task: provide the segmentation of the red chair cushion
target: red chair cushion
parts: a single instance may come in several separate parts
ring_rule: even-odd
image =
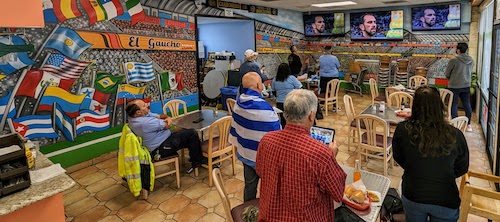
[[[376,146],[381,147],[383,147],[383,135],[376,134]],[[363,133],[362,138],[362,143],[366,144],[368,143],[367,138],[367,134],[365,133]],[[387,146],[388,146],[392,145],[392,137],[387,137]]]
[[[377,96],[375,99],[374,97],[374,101],[386,101],[386,100],[385,96],[381,95]]]

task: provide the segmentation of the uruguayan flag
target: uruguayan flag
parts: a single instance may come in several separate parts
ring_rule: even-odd
[[[129,83],[138,82],[148,82],[154,79],[155,77],[153,70],[152,62],[146,63],[130,62],[126,62],[125,65],[128,71],[127,76]]]
[[[77,60],[80,54],[82,53],[88,48],[92,46],[92,44],[85,42],[79,35],[79,34],[72,30],[67,28],[60,27],[56,31],[50,38],[47,43],[45,47],[55,49],[57,50],[66,56],[71,58]]]

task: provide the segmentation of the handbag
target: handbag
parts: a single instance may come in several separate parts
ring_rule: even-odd
[[[343,204],[341,206],[336,209],[335,210],[334,218],[334,222],[364,222],[364,220],[347,207]]]
[[[390,188],[383,202],[380,214],[381,221],[389,221],[393,222],[400,221],[405,221],[403,204],[401,199],[398,193],[395,188]]]

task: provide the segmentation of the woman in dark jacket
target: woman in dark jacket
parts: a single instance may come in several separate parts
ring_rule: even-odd
[[[423,86],[416,89],[412,110],[412,116],[398,125],[394,133],[393,144],[394,159],[404,170],[402,185],[402,198],[407,222],[434,221],[457,221],[459,217],[460,196],[455,179],[467,173],[469,165],[469,154],[466,140],[461,131],[452,126],[445,120],[444,111],[444,106],[440,98],[439,92],[435,87]]]

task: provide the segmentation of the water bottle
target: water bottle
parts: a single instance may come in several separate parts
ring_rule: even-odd
[[[380,105],[379,111],[382,112],[386,111],[385,110],[385,103],[383,100]]]

